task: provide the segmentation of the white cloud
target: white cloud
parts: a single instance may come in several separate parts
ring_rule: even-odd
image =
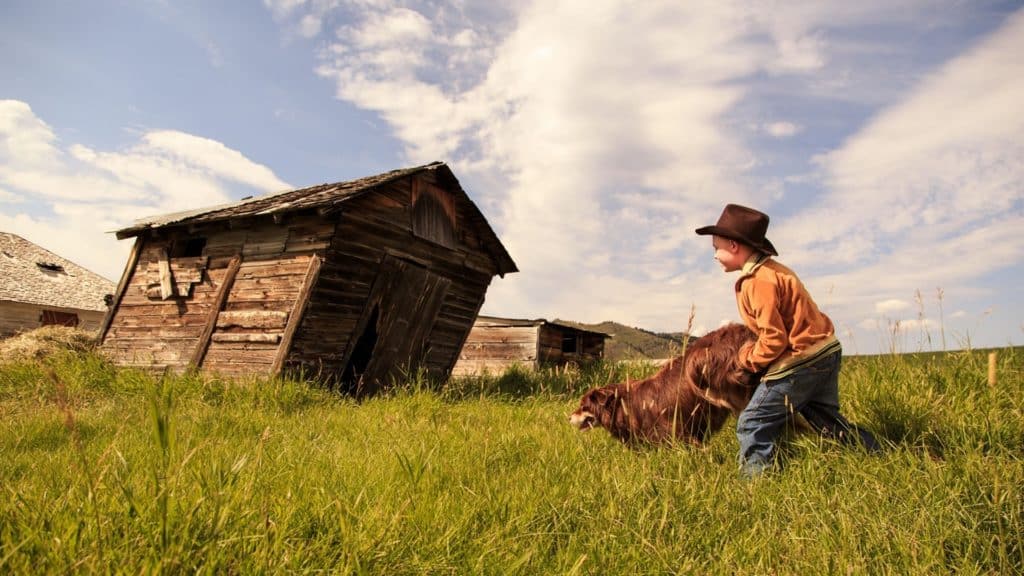
[[[761,126],[762,130],[772,136],[778,138],[786,138],[794,135],[802,131],[802,127],[794,123],[785,121],[775,121],[777,122],[766,123]]]
[[[312,38],[319,34],[322,28],[322,19],[312,15],[307,15],[302,18],[300,22],[299,31],[302,36],[308,38]]]
[[[876,312],[880,314],[889,314],[904,310],[910,307],[910,303],[906,301],[898,299],[889,299],[880,302],[876,302],[874,307]]]
[[[264,4],[276,17],[281,18],[287,17],[297,9],[305,5],[307,0],[264,0]]]
[[[1024,100],[1024,62],[1014,56],[1024,50],[1024,11],[1010,17],[999,31],[923,80],[906,98],[883,111],[838,149],[821,160],[828,192],[820,204],[778,225],[773,241],[791,247],[786,260],[801,269],[833,270],[818,279],[835,285],[838,314],[855,319],[868,303],[891,298],[909,298],[917,291],[941,287],[954,306],[965,301],[996,296],[1002,288],[979,280],[1024,260],[1024,237],[1019,232],[1024,222],[1022,210],[1024,171],[1024,110],[1014,103]],[[834,265],[822,266],[822,254]]]
[[[44,122],[34,116],[28,104],[15,100],[0,100],[0,152],[0,159],[4,159],[4,164],[31,167],[49,164],[59,153],[54,144],[56,138],[50,127]],[[3,164],[0,169],[5,168]]]
[[[469,2],[449,5],[415,2],[362,7],[323,52],[319,74],[335,81],[337,97],[380,114],[405,146],[409,162],[449,159],[462,179],[488,184],[469,191],[481,201],[523,273],[492,285],[487,311],[512,315],[555,315],[597,320],[604,314],[629,323],[667,329],[696,302],[706,325],[734,316],[730,278],[713,273],[709,250],[691,232],[714,219],[725,199],[757,205],[791,196],[783,184],[817,188],[807,210],[795,217],[773,220],[771,235],[787,263],[807,271],[830,312],[852,327],[879,301],[910,298],[915,290],[943,285],[958,295],[982,293],[975,279],[1021,257],[1023,239],[1009,236],[1020,223],[1023,112],[1015,103],[1024,100],[1020,14],[975,49],[943,66],[857,130],[839,149],[820,154],[817,174],[759,180],[754,174],[768,155],[751,149],[733,112],[763,78],[781,83],[802,77],[815,98],[857,99],[877,105],[877,94],[894,95],[893,85],[865,82],[873,70],[857,70],[848,52],[875,48],[848,42],[849,30],[874,23],[917,30],[954,23],[959,9],[923,0],[892,5],[883,1],[758,4],[736,2],[636,3],[562,1],[513,4],[515,12],[505,23],[467,18],[484,4]],[[757,129],[780,139],[817,128],[798,118],[761,123]],[[954,257],[971,249],[985,252],[967,262]],[[859,78],[862,85],[851,90],[850,78]]]
[[[0,203],[6,203],[11,204],[23,202],[24,198],[19,195],[13,193],[0,188]]]
[[[353,42],[361,50],[381,49],[388,49],[396,45],[410,44],[415,45],[432,41],[432,31],[430,21],[420,13],[406,8],[395,8],[382,13],[371,13],[360,26],[342,31],[340,35]]]
[[[0,202],[8,198],[32,200],[15,206],[19,211],[6,210],[0,216],[0,229],[18,234],[114,280],[120,275],[130,243],[117,241],[109,232],[125,226],[140,217],[228,202],[236,189],[270,191],[291,188],[267,168],[216,141],[175,131],[152,131],[142,134],[138,143],[122,151],[98,151],[79,144],[62,145],[51,128],[22,101],[0,101],[0,186]]]

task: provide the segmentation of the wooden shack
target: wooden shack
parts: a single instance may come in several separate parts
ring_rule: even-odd
[[[544,365],[562,366],[569,363],[582,364],[603,358],[605,341],[610,335],[543,319],[529,320],[479,316],[476,321],[463,347],[453,371],[453,375],[467,375],[488,372],[492,374],[501,373],[515,364],[532,370]]]
[[[447,378],[479,311],[492,277],[518,271],[516,265],[447,165],[437,162],[351,181],[311,187],[247,199],[234,204],[146,219],[117,232],[118,238],[137,238],[102,333],[102,349],[119,364],[180,371],[190,366],[225,374],[277,374],[286,369],[301,369],[306,375],[355,394],[371,393],[411,371],[423,370],[433,378]]]
[[[107,302],[116,288],[113,282],[15,234],[0,232],[0,338],[48,325],[72,326],[91,331],[98,330],[107,312]]]

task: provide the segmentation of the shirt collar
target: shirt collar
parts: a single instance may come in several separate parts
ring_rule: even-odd
[[[741,277],[752,275],[757,268],[770,259],[770,255],[760,252],[753,252],[741,269]]]
[[[755,271],[771,258],[771,256],[765,253],[759,252],[754,252],[747,260],[741,269],[741,274],[735,284],[735,290],[739,293],[741,285],[745,279],[753,275]]]

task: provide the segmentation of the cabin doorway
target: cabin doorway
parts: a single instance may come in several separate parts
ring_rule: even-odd
[[[429,348],[428,339],[451,281],[410,260],[388,255],[385,259],[371,289],[367,304],[348,344],[340,383],[341,391],[359,396],[370,395],[395,382],[400,381],[417,370],[423,363]]]

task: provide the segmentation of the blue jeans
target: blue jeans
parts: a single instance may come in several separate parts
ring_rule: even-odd
[[[881,449],[868,430],[860,429],[848,422],[839,411],[838,379],[841,362],[841,351],[837,351],[783,378],[759,383],[749,403],[737,420],[737,435],[740,446],[739,460],[742,474],[748,477],[757,476],[771,464],[775,454],[776,442],[785,425],[796,413],[800,413],[819,434],[846,444],[859,444],[872,453]]]

